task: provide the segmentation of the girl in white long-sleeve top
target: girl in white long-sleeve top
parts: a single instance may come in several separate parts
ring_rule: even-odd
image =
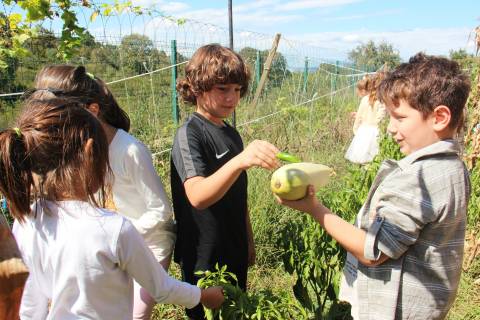
[[[30,99],[26,103],[15,128],[0,131],[0,191],[7,199],[11,213],[15,217],[14,234],[30,274],[23,295],[20,313],[22,319],[132,319],[133,279],[146,289],[156,302],[178,304],[193,308],[199,301],[208,307],[218,307],[223,301],[222,289],[218,287],[204,290],[171,278],[159,264],[132,223],[124,217],[102,208],[106,188],[105,181],[110,172],[108,161],[108,144],[105,133],[97,119],[79,102],[65,99],[39,100]],[[35,203],[30,206],[31,198]]]
[[[365,164],[371,162],[379,152],[379,139],[380,133],[379,126],[386,113],[384,104],[377,100],[377,88],[384,76],[384,72],[379,72],[374,75],[364,78],[357,84],[358,94],[362,97],[357,112],[354,113],[354,121],[353,130],[354,136],[345,154],[345,158],[354,163]]]
[[[174,228],[173,211],[162,183],[153,165],[151,153],[145,145],[128,133],[130,126],[130,120],[128,116],[121,108],[107,86],[102,80],[87,72],[83,66],[58,65],[45,66],[37,75],[35,82],[36,89],[31,98],[60,97],[73,97],[83,102],[86,108],[98,118],[106,134],[109,145],[109,161],[113,174],[112,193],[107,202],[107,207],[111,208],[130,220],[141,235],[159,263],[168,271],[176,235]],[[133,319],[150,319],[155,300],[135,282]]]

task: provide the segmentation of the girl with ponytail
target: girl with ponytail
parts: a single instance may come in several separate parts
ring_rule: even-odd
[[[100,122],[87,110],[82,102],[60,99],[40,100],[28,99],[15,127],[0,132],[0,191],[7,199],[11,213],[16,219],[12,229],[24,261],[30,272],[23,294],[20,312],[20,319],[131,319],[133,308],[132,298],[133,292],[132,278],[140,284],[157,302],[177,304],[192,307],[201,302],[208,307],[218,307],[223,301],[222,289],[218,287],[202,290],[197,287],[171,278],[158,263],[141,236],[129,220],[111,211],[101,208],[104,204],[103,196],[108,188],[106,183],[110,170],[108,158],[108,141]]]
[[[112,191],[107,205],[130,220],[140,233],[159,263],[168,271],[175,240],[175,227],[173,217],[173,211],[163,185],[154,167],[151,153],[145,145],[128,133],[130,126],[130,120],[125,111],[121,109],[112,93],[104,81],[90,73],[82,66],[60,65],[45,66],[36,76],[34,91],[31,95],[31,99],[41,99],[55,97],[73,97],[83,103],[84,107],[98,118],[106,134],[108,145],[108,154],[112,171]],[[135,282],[134,299],[134,314],[133,319],[150,319],[155,300]]]

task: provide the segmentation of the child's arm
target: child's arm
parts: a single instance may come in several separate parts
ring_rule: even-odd
[[[192,206],[198,209],[203,209],[207,208],[221,199],[230,188],[240,175],[242,171],[252,167],[261,167],[267,169],[274,169],[280,165],[275,155],[280,151],[276,147],[266,141],[256,140],[251,143],[239,154],[229,161],[213,174],[207,177],[197,176],[187,179],[184,184],[186,194]]]
[[[132,183],[136,188],[142,197],[146,210],[134,224],[138,231],[143,235],[147,234],[156,229],[161,224],[164,229],[170,227],[173,229],[173,211],[163,185],[154,167],[150,151],[142,144],[130,146],[127,157],[125,157],[124,162],[125,169]],[[166,239],[165,247],[173,247],[174,237],[173,231],[170,239]],[[166,233],[168,230],[164,230]]]
[[[364,250],[366,238],[366,232],[363,230],[354,226],[333,213],[319,202],[315,195],[315,192],[312,186],[309,186],[307,197],[297,201],[289,201],[278,198],[276,199],[282,204],[297,210],[309,213],[325,230],[329,234],[347,251],[356,257],[361,264],[368,266],[380,265],[389,258],[383,252],[378,260],[370,260],[365,258],[364,254]]]
[[[141,236],[129,221],[125,219],[119,235],[116,249],[119,261],[119,266],[124,270],[144,288],[146,289],[155,300],[160,303],[169,303],[186,306],[188,308],[192,308],[201,303],[209,308],[217,308],[223,303],[224,299],[223,293],[221,287],[213,287],[206,289],[201,289],[188,283],[180,281],[169,276],[161,265],[158,263],[150,250],[146,245]]]

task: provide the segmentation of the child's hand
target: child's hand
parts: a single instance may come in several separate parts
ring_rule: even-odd
[[[212,309],[218,309],[223,303],[225,299],[224,296],[223,292],[223,288],[220,286],[214,286],[216,287],[211,287],[206,289],[202,289],[201,291],[201,295],[200,302],[201,303],[207,308]]]
[[[267,169],[274,169],[279,167],[279,162],[275,155],[280,151],[274,146],[270,143],[266,141],[260,140],[254,140],[238,155],[240,163],[240,167],[243,169],[247,169],[255,166],[260,167]]]
[[[307,193],[305,197],[301,199],[292,201],[288,200],[281,199],[280,197],[276,196],[277,201],[281,204],[286,206],[303,212],[312,213],[317,208],[321,206],[321,205],[316,196],[314,188],[312,185],[309,185],[307,189]]]

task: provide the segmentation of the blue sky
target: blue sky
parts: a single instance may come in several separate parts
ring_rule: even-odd
[[[480,0],[441,1],[425,0],[384,1],[370,0],[233,0],[234,20],[234,28],[270,34],[281,33],[285,38],[306,42],[312,45],[332,49],[336,58],[344,59],[348,51],[360,44],[371,40],[391,43],[404,60],[418,51],[424,51],[430,54],[439,54],[448,55],[450,50],[462,48],[474,53],[474,28],[480,24]],[[148,7],[153,5],[165,13],[177,17],[188,18],[227,27],[227,0],[175,1],[147,0],[133,0],[135,4]]]

